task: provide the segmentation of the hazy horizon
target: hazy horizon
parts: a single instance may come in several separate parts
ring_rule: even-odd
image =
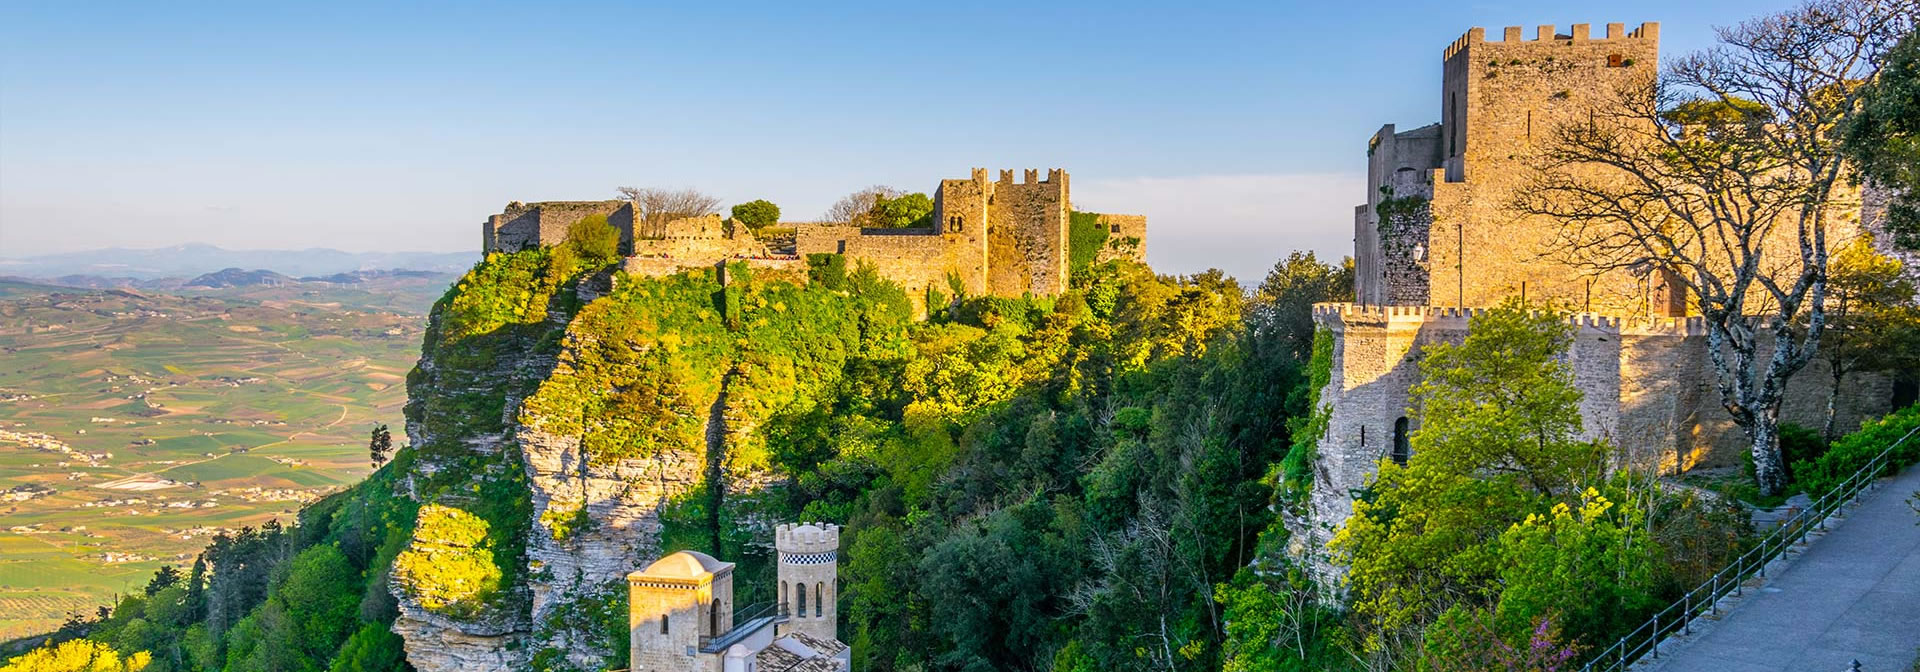
[[[1001,11],[871,5],[826,11],[796,6],[624,8],[598,4],[488,8],[371,6],[192,8],[103,5],[8,5],[0,14],[0,256],[19,257],[111,247],[152,248],[198,241],[230,249],[477,251],[480,223],[508,201],[610,199],[619,185],[697,187],[731,203],[760,198],[777,202],[788,220],[811,219],[848,191],[878,183],[921,192],[971,169],[1066,168],[1077,208],[1147,215],[1149,262],[1164,273],[1190,273],[1216,266],[1250,283],[1287,252],[1302,248],[1333,260],[1351,253],[1351,208],[1363,200],[1364,142],[1383,123],[1409,128],[1437,121],[1440,50],[1470,27],[1660,21],[1665,57],[1707,45],[1713,28],[1786,5],[1723,0],[1686,6],[1638,0],[1611,5],[1499,3],[1395,9],[1392,21],[1354,6],[1298,7],[1219,3],[1165,9],[1131,4],[1019,5],[1023,22],[1011,23]]]

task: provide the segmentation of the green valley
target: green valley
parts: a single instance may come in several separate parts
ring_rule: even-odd
[[[10,281],[0,285],[0,489],[5,495],[0,537],[0,639],[50,631],[72,611],[89,611],[142,584],[164,563],[185,567],[214,534],[291,516],[301,505],[364,477],[369,468],[365,445],[371,424],[396,421],[405,398],[403,378],[415,359],[423,321],[417,314],[384,306],[408,302],[401,292],[347,290],[320,297],[298,288],[247,288],[182,295],[124,290],[77,290]]]

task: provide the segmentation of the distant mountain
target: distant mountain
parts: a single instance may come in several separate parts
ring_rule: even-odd
[[[347,252],[325,248],[298,250],[229,250],[207,244],[190,244],[154,249],[114,248],[16,258],[0,258],[0,275],[51,279],[63,276],[91,276],[110,283],[123,277],[129,281],[106,286],[131,285],[163,278],[190,278],[227,269],[266,269],[292,277],[312,277],[379,269],[404,269],[453,273],[463,272],[479,258],[478,252]]]
[[[293,284],[300,281],[285,275],[264,269],[247,270],[236,268],[227,268],[216,272],[200,275],[185,283],[182,287],[191,288],[211,288],[215,289],[239,287],[260,286],[279,287]]]
[[[339,273],[323,276],[309,276],[300,278],[300,282],[323,282],[337,284],[361,284],[373,281],[411,279],[423,279],[430,280],[441,279],[448,274],[443,271],[426,271],[402,269],[380,269]]]

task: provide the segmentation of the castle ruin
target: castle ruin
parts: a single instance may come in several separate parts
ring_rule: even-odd
[[[503,213],[489,217],[483,228],[483,253],[507,252],[564,242],[568,226],[586,216],[603,215],[620,231],[624,270],[635,275],[658,276],[737,261],[752,267],[803,272],[811,255],[844,254],[850,266],[866,263],[903,288],[918,303],[929,293],[1007,296],[1056,296],[1067,289],[1074,219],[1067,171],[1027,169],[1017,182],[1012,170],[1002,170],[994,181],[984,168],[975,168],[968,179],[942,179],[935,192],[930,227],[880,228],[814,223],[783,223],[778,226],[795,230],[792,247],[781,249],[759,240],[744,227],[714,215],[675,220],[653,235],[637,232],[634,205],[626,200],[510,203]],[[1118,259],[1145,261],[1146,220],[1145,216],[1081,213],[1089,225],[1101,228],[1094,262]]]
[[[1559,223],[1515,213],[1507,205],[1530,174],[1528,159],[1557,124],[1585,118],[1591,108],[1609,105],[1619,87],[1657,73],[1659,24],[1646,23],[1631,31],[1613,23],[1597,38],[1584,23],[1565,33],[1540,25],[1533,39],[1523,39],[1521,27],[1507,27],[1499,41],[1490,41],[1475,27],[1443,50],[1440,123],[1402,132],[1387,124],[1368,142],[1367,202],[1355,208],[1355,304],[1317,304],[1313,320],[1333,336],[1332,376],[1319,396],[1330,417],[1319,443],[1312,492],[1304,514],[1290,519],[1294,555],[1314,558],[1323,576],[1337,571],[1320,558],[1332,532],[1351,515],[1353,494],[1364,488],[1383,458],[1404,463],[1411,453],[1408,436],[1419,427],[1410,390],[1418,381],[1423,347],[1464,340],[1471,316],[1512,296],[1568,312],[1574,338],[1565,357],[1582,398],[1583,439],[1608,439],[1619,449],[1618,461],[1674,472],[1700,466],[1732,466],[1748,449],[1747,440],[1722,407],[1702,319],[1689,316],[1688,296],[1668,272],[1658,268],[1593,273],[1552,255]],[[1837,425],[1844,430],[1889,409],[1894,391],[1888,377],[1857,374],[1838,400]],[[1825,362],[1817,358],[1790,381],[1781,420],[1819,427],[1825,411]],[[1859,233],[1861,214],[1857,209],[1838,220],[1829,240],[1842,241]]]

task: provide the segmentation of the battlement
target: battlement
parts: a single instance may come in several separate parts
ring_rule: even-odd
[[[564,243],[568,227],[585,216],[604,215],[620,232],[620,253],[629,274],[658,276],[737,260],[791,270],[812,254],[843,254],[850,264],[867,263],[905,290],[920,312],[928,308],[922,302],[956,292],[976,296],[1054,296],[1068,289],[1070,178],[1064,169],[1024,169],[1017,183],[1012,169],[1001,169],[995,182],[986,168],[973,168],[968,179],[942,179],[932,194],[934,208],[930,225],[910,228],[875,228],[828,224],[795,224],[792,252],[764,243],[742,226],[714,214],[650,223],[637,222],[633,204],[625,200],[591,201],[513,202],[483,225],[483,251],[509,252]],[[1094,258],[1145,261],[1146,223],[1145,216],[1102,214],[1098,220],[1108,237]]]
[[[1606,23],[1604,36],[1598,39],[1592,38],[1590,24],[1573,24],[1567,34],[1556,33],[1556,26],[1549,24],[1537,26],[1534,39],[1530,40],[1523,39],[1524,28],[1520,26],[1508,26],[1503,29],[1501,40],[1492,43],[1516,45],[1526,43],[1582,43],[1615,40],[1659,40],[1659,22],[1644,22],[1631,32],[1625,31],[1625,23]],[[1475,26],[1444,49],[1443,59],[1450,59],[1473,45],[1487,43],[1486,30]]]
[[[839,550],[840,529],[838,525],[822,523],[786,523],[775,526],[775,547],[779,552],[787,554],[805,554],[830,553]]]
[[[1313,318],[1317,326],[1337,331],[1353,326],[1394,329],[1418,329],[1429,328],[1465,330],[1472,319],[1485,313],[1489,308],[1465,308],[1446,306],[1405,306],[1344,303],[1316,303],[1312,308]],[[1569,325],[1580,331],[1595,331],[1640,336],[1704,336],[1707,332],[1706,321],[1700,316],[1674,317],[1637,317],[1591,312],[1560,313]]]

